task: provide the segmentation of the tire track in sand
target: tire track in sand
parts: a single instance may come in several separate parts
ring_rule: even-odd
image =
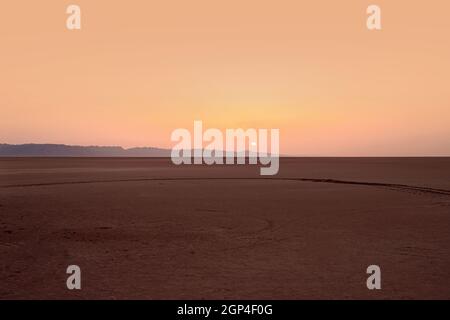
[[[182,177],[178,178],[146,178],[124,179],[96,180],[66,181],[20,184],[2,185],[0,188],[11,188],[32,187],[49,186],[66,185],[83,184],[106,183],[133,182],[158,181],[190,181],[231,180],[239,180],[243,181],[248,180],[275,181],[297,181],[319,183],[337,184],[358,185],[387,188],[402,191],[412,191],[422,193],[435,194],[447,196],[450,196],[450,190],[402,184],[374,182],[360,181],[343,180],[324,178],[267,178],[261,177],[257,178],[233,177],[207,177],[203,178],[197,177]]]

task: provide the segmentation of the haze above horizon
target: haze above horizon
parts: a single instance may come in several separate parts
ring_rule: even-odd
[[[321,0],[304,2],[291,0],[239,1],[176,0],[157,2],[133,0],[123,2],[76,0],[82,11],[82,29],[69,31],[65,24],[67,3],[47,0],[33,2],[18,0],[5,2],[0,13],[1,54],[0,65],[0,140],[14,144],[33,142],[78,145],[154,146],[169,150],[174,144],[170,139],[171,132],[178,128],[192,129],[193,120],[202,120],[206,128],[280,128],[280,154],[327,156],[450,156],[450,92],[447,85],[450,72],[450,25],[448,1],[397,1],[377,0],[382,12],[382,31],[369,31],[366,27],[366,2],[349,0],[344,3]]]

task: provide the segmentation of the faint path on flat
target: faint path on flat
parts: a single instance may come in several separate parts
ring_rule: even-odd
[[[323,178],[268,178],[262,177],[258,178],[228,177],[212,177],[208,178],[192,177],[193,178],[185,177],[178,178],[145,178],[123,179],[97,180],[66,181],[22,184],[1,185],[0,188],[9,188],[32,187],[49,186],[64,185],[83,184],[106,183],[133,182],[158,181],[192,181],[225,180],[253,180],[276,181],[297,181],[319,183],[341,184],[369,186],[376,187],[382,187],[402,191],[412,191],[422,193],[434,194],[450,196],[450,190],[400,184],[374,182],[342,180]]]

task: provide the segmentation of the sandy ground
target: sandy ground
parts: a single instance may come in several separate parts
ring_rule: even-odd
[[[324,158],[282,159],[278,176],[261,179],[258,166],[175,166],[167,159],[88,159],[2,158],[0,165],[0,299],[32,298],[69,299],[105,298],[110,299],[136,298],[153,299],[294,299],[330,298],[359,299],[450,298],[450,158]],[[82,272],[82,291],[69,291],[66,287],[66,267],[71,264],[80,265]],[[382,274],[382,290],[368,290],[366,268],[373,264],[380,265]]]

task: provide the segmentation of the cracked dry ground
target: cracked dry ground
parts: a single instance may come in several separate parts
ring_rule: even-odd
[[[257,166],[173,166],[168,159],[44,159],[0,159],[0,298],[107,298],[189,299],[212,298],[223,299],[382,298],[450,298],[450,195],[450,162],[449,158],[423,159],[313,159],[281,159],[279,176],[262,180]],[[66,267],[71,264],[80,265],[82,272],[82,291],[66,290]],[[372,264],[380,265],[382,273],[382,291],[369,291],[366,287],[366,267]]]

